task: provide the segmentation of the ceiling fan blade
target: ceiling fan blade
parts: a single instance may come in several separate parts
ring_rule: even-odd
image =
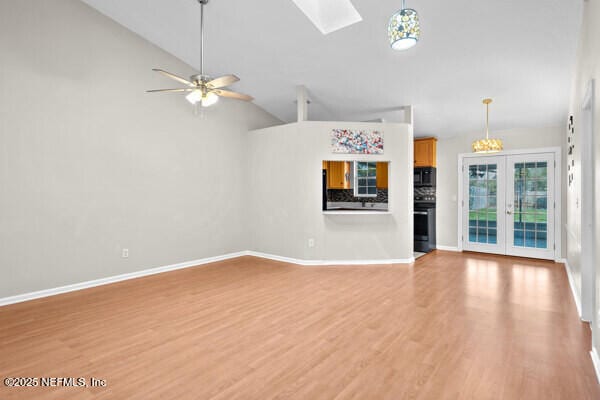
[[[176,89],[165,89],[147,90],[146,92],[150,93],[161,92],[186,92],[194,90],[191,88],[178,88]]]
[[[161,69],[154,69],[152,70],[158,72],[167,77],[175,80],[181,83],[185,84],[189,86],[194,86],[194,84],[188,80],[171,73],[163,70]]]
[[[237,76],[230,74],[231,75],[227,75],[216,78],[206,83],[207,88],[215,89],[223,87],[228,86],[240,80]]]
[[[212,91],[216,94],[223,97],[233,98],[235,99],[247,101],[252,101],[254,98],[248,95],[235,92],[221,89],[220,89]]]

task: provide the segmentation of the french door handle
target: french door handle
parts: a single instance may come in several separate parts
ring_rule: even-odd
[[[511,210],[507,210],[506,212],[509,216],[510,214],[511,216],[512,212]]]

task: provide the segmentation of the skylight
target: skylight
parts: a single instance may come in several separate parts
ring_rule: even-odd
[[[353,24],[362,20],[362,18],[353,5],[350,0],[292,0],[300,9],[323,34],[327,34]]]

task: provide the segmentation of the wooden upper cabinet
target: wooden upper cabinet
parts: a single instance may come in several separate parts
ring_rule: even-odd
[[[386,162],[377,162],[376,167],[376,187],[379,189],[387,189],[388,187],[388,163]]]
[[[350,180],[351,175],[350,173],[351,163],[343,161],[327,161],[327,172],[328,188],[333,189],[349,189],[353,187]]]
[[[414,167],[436,167],[436,152],[437,138],[420,138],[414,140]]]

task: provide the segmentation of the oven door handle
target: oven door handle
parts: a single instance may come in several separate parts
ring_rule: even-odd
[[[414,214],[417,215],[426,215],[429,213],[426,211],[414,211]]]

